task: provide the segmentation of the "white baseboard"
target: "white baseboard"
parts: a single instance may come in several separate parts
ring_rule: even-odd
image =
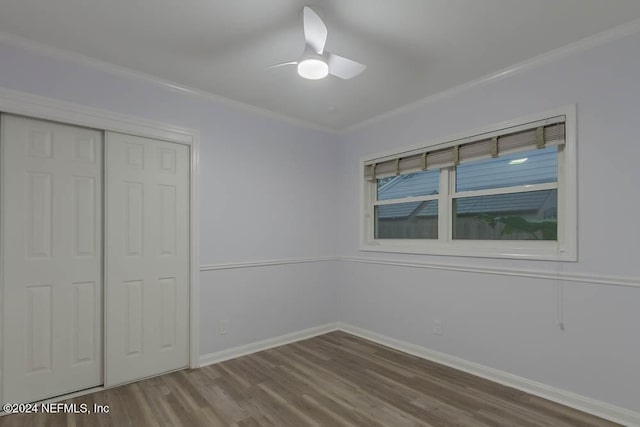
[[[211,353],[200,356],[199,365],[201,367],[221,362],[235,358],[291,343],[327,333],[338,329],[338,322],[332,322],[326,324],[294,332],[272,338],[266,339],[216,352]]]
[[[339,323],[338,328],[345,332],[392,348],[400,351],[472,374],[506,386],[514,388],[605,419],[628,426],[640,426],[640,413],[616,406],[584,396],[524,378],[444,353],[439,352],[414,344],[386,336],[345,323]]]
[[[472,374],[506,386],[514,388],[587,413],[627,426],[640,426],[640,413],[616,406],[584,396],[511,374],[506,372],[421,346],[376,333],[356,326],[340,322],[332,322],[326,324],[263,340],[204,355],[199,358],[200,367],[209,365],[302,340],[333,331],[338,330],[393,348],[397,350]]]

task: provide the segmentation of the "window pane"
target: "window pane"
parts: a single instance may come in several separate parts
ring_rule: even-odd
[[[453,227],[453,239],[505,240],[557,240],[557,190],[545,190],[529,192],[461,198],[454,200],[453,209],[454,222]]]
[[[438,235],[438,200],[430,200],[421,202],[401,203],[378,206],[375,207],[375,232],[374,237],[377,239],[437,239]]]
[[[414,173],[396,176],[382,178],[377,180],[377,200],[387,200],[408,197],[414,197],[438,194],[439,184],[439,170],[435,169],[434,170],[422,171]]]
[[[548,147],[543,149],[539,149],[523,152],[461,164],[456,169],[456,188],[457,192],[494,188],[500,188],[520,185],[524,185],[553,182],[557,182],[557,147]]]

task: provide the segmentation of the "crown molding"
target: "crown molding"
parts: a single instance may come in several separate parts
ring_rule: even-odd
[[[85,65],[104,72],[144,81],[167,89],[210,100],[232,108],[280,121],[298,127],[323,132],[334,135],[344,135],[404,113],[411,112],[423,106],[455,95],[469,89],[483,86],[544,65],[549,63],[636,33],[640,31],[640,18],[617,26],[515,64],[498,71],[439,92],[389,111],[341,128],[334,128],[292,117],[288,115],[235,100],[210,92],[195,88],[145,73],[73,52],[44,44],[0,31],[0,42],[40,54]]]
[[[523,72],[528,71],[552,62],[634,34],[640,31],[640,18],[632,21],[595,34],[507,67],[495,72],[428,96],[416,101],[356,123],[339,130],[338,134],[347,134],[396,116],[416,110],[424,106],[453,96],[470,89],[487,85]]]
[[[333,134],[337,134],[338,130],[330,127],[324,126],[270,110],[239,101],[220,95],[185,85],[142,72],[70,51],[45,44],[4,32],[0,32],[0,42],[4,44],[56,59],[68,61],[93,68],[110,74],[117,75],[150,83],[168,90],[176,91],[188,95],[207,99],[225,106],[289,124],[296,127]]]

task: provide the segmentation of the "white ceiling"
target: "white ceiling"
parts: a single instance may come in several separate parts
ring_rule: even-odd
[[[604,30],[640,18],[640,0],[246,0],[0,0],[0,31],[23,38],[104,61],[329,128],[340,129],[493,72]],[[366,64],[368,68],[362,75],[347,81],[332,77],[318,81],[307,81],[296,75],[295,67],[268,69],[268,65],[297,59],[304,48],[301,11],[304,5],[311,5],[325,21],[329,29],[326,49]]]

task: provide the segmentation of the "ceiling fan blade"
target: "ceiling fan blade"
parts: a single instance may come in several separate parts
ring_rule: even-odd
[[[327,37],[328,31],[326,26],[320,17],[309,7],[304,7],[303,12],[304,32],[306,43],[318,54],[322,54],[323,52]]]
[[[365,65],[341,56],[329,53],[327,63],[328,63],[329,73],[337,77],[344,79],[350,79],[358,75],[366,69]]]
[[[289,61],[291,62],[286,62],[273,65],[272,65],[267,68],[271,69],[276,68],[283,66],[290,65],[295,65],[299,62],[295,61]]]

